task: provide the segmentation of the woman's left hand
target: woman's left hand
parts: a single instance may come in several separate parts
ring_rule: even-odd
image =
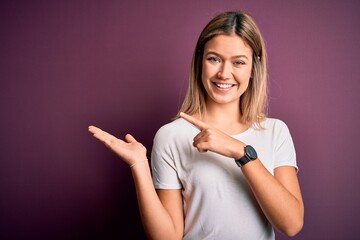
[[[232,158],[237,159],[241,158],[244,154],[244,148],[246,145],[242,142],[215,128],[190,115],[181,112],[180,115],[183,119],[189,122],[199,129],[200,133],[196,135],[194,139],[193,146],[197,148],[199,152],[206,152],[208,151],[215,152],[224,156]]]

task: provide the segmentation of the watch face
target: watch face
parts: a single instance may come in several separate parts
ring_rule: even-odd
[[[255,150],[252,146],[248,145],[247,147],[246,145],[246,153],[248,157],[252,160],[255,160],[257,158],[257,154]]]

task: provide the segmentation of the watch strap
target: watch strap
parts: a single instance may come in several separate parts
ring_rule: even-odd
[[[237,160],[235,160],[235,163],[240,167],[244,166],[244,165],[250,161],[251,161],[246,154],[244,156]]]

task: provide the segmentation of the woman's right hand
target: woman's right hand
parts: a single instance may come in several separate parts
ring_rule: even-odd
[[[92,133],[94,137],[103,143],[118,156],[126,162],[130,166],[138,162],[147,160],[146,149],[141,143],[137,142],[135,138],[128,133],[125,137],[125,141],[121,140],[110,134],[94,126],[89,126],[88,131]]]
[[[183,201],[180,189],[168,189],[158,190],[158,195],[155,189],[153,183],[149,164],[141,164],[143,167],[134,167],[132,173],[134,181],[138,200],[140,215],[149,239],[182,239],[184,230]],[[146,154],[146,148],[140,143],[135,140],[131,135],[127,134],[125,137],[125,141],[118,139],[110,134],[94,126],[90,126],[89,131],[96,138],[105,144],[110,149],[126,162],[130,167],[139,162],[143,162],[147,161]]]

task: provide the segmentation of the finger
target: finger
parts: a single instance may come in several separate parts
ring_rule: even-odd
[[[100,130],[102,130],[94,126],[89,126],[88,129],[89,132],[93,134],[94,134]]]
[[[91,132],[95,138],[99,140],[108,146],[112,145],[114,142],[118,141],[123,142],[122,140],[118,139],[114,136],[102,130],[101,129],[94,126],[90,126],[89,128],[89,132]]]
[[[200,130],[202,130],[208,128],[208,125],[200,120],[194,117],[182,112],[180,112],[180,117],[181,117],[185,120],[189,122],[199,129]]]
[[[207,141],[207,134],[203,129],[201,132],[194,137],[193,141],[196,142]]]
[[[93,134],[93,138],[94,137],[99,140],[103,142],[107,139],[110,138],[106,135],[108,134],[99,128],[92,126],[89,127],[89,132]]]
[[[136,142],[136,140],[131,134],[127,134],[125,137],[126,142],[130,143],[135,142]]]
[[[207,143],[206,142],[203,142],[199,143],[194,143],[194,147],[196,147],[198,151],[204,153],[202,152],[207,152],[209,149],[209,147]]]

